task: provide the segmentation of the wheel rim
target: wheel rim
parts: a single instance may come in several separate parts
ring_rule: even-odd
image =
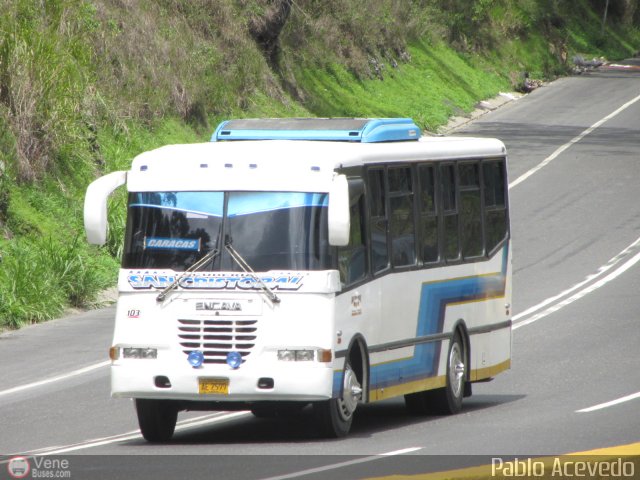
[[[355,411],[362,394],[362,389],[355,374],[351,368],[347,367],[344,372],[343,389],[343,397],[338,399],[338,409],[341,416],[344,420],[349,420]]]
[[[464,380],[465,370],[465,366],[461,348],[459,343],[455,342],[451,349],[449,360],[449,379],[453,395],[457,398],[460,397],[462,391]]]

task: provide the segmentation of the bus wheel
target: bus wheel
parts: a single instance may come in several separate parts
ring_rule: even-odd
[[[467,370],[466,361],[466,354],[460,334],[456,332],[451,341],[447,358],[446,385],[444,388],[428,392],[428,400],[432,407],[433,413],[444,414],[454,414],[459,412],[462,407],[462,402],[464,395]]]
[[[447,357],[446,384],[444,388],[413,393],[405,395],[405,403],[409,413],[422,415],[427,414],[438,414],[442,415],[458,413],[461,409],[465,389],[466,367],[465,363],[466,353],[459,333],[456,332],[451,340]]]
[[[161,442],[166,442],[172,438],[175,428],[177,420],[178,410],[174,404],[170,401],[165,400],[135,399],[135,405],[140,429],[143,436],[147,441],[156,443]]]
[[[353,419],[353,415],[362,396],[362,387],[355,373],[347,361],[343,375],[343,390],[340,398],[334,398],[327,401],[314,403],[314,412],[319,427],[324,436],[332,438],[336,438],[343,437],[347,435],[351,427]]]

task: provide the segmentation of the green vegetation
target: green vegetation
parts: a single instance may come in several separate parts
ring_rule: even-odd
[[[451,115],[471,111],[478,100],[493,96],[501,90],[508,90],[512,88],[508,80],[497,75],[490,75],[443,44],[428,45],[417,42],[406,49],[412,61],[386,74],[384,80],[369,80],[354,82],[353,74],[340,64],[333,64],[322,70],[305,69],[296,77],[305,89],[315,93],[306,106],[315,114],[322,116],[383,116],[392,117],[405,116],[413,118],[417,123],[428,130],[433,130],[445,123]]]
[[[471,111],[478,101],[505,90],[520,88],[525,70],[532,78],[549,79],[568,73],[573,55],[618,59],[630,56],[640,48],[638,0],[610,0],[606,29],[602,30],[603,2],[596,0],[381,0],[365,4],[352,0],[234,0],[229,2],[200,0],[38,0],[4,0],[0,16],[0,295],[0,325],[11,328],[60,315],[67,306],[91,306],[98,292],[115,283],[124,222],[124,193],[114,195],[109,213],[111,229],[107,245],[99,249],[85,244],[82,220],[82,201],[87,184],[96,176],[118,169],[126,169],[136,154],[163,144],[206,141],[219,120],[232,117],[329,116],[411,116],[425,129],[434,130],[452,115]]]

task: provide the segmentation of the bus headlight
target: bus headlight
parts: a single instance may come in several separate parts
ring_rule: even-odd
[[[148,347],[123,347],[122,350],[122,358],[129,359],[157,359],[157,349]]]
[[[297,350],[296,353],[296,361],[313,361],[314,359],[314,351],[312,350]]]
[[[313,361],[315,358],[315,350],[305,349],[296,350],[290,349],[284,350],[278,350],[277,355],[278,360],[285,361]]]
[[[278,360],[285,361],[295,361],[295,351],[293,350],[278,350],[277,355]]]

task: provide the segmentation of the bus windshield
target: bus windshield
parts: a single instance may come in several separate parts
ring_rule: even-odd
[[[224,245],[229,243],[244,258],[254,271],[283,270],[323,270],[332,268],[331,250],[329,246],[327,214],[328,193],[272,192],[182,192],[133,192],[129,194],[126,232],[122,266],[126,268],[151,268],[184,271],[213,249],[221,251],[210,264],[204,265],[200,270],[211,271],[241,271],[225,250]]]

